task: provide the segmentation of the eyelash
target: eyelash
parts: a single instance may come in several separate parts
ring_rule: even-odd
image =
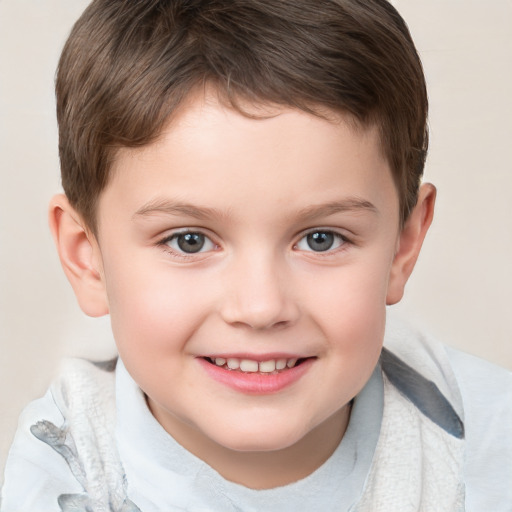
[[[200,230],[187,229],[173,233],[157,242],[157,245],[161,247],[164,251],[173,257],[183,260],[197,259],[203,255],[211,252],[219,247],[212,239],[211,237]],[[326,257],[331,256],[347,249],[349,245],[353,245],[353,242],[346,236],[331,229],[315,228],[304,232],[293,246],[293,250],[299,250],[299,243],[310,235],[318,233],[333,235],[335,239],[341,244],[333,249],[329,248],[324,251],[302,250],[304,252],[313,254],[317,257]],[[188,235],[199,235],[205,238],[214,248],[203,252],[202,247],[195,253],[187,253],[170,247],[169,243],[181,236]]]
[[[317,257],[328,257],[348,249],[349,245],[353,245],[353,241],[346,236],[332,229],[326,228],[318,228],[318,227],[309,230],[302,234],[297,243],[294,244],[293,248],[298,250],[302,250],[298,248],[300,242],[305,239],[310,235],[319,233],[333,235],[335,239],[339,241],[340,245],[333,249],[329,248],[324,251],[303,250],[303,252],[314,254],[316,258]]]
[[[157,242],[157,245],[163,249],[167,253],[171,255],[172,257],[184,260],[196,259],[212,251],[211,250],[201,251],[202,247],[196,252],[189,253],[170,247],[169,243],[174,240],[177,240],[179,236],[194,235],[200,235],[213,246],[213,250],[219,246],[213,241],[211,237],[199,230],[190,229],[186,229],[181,231],[175,232],[168,236]]]

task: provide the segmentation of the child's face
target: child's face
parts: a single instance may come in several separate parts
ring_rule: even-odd
[[[272,109],[272,117],[255,121],[219,104],[213,99],[195,98],[173,121],[158,142],[141,149],[121,149],[115,163],[113,178],[99,200],[98,256],[114,333],[123,362],[147,396],[151,411],[163,426],[190,450],[200,452],[201,441],[232,450],[262,451],[282,449],[315,435],[328,421],[342,426],[348,417],[348,403],[364,386],[379,359],[385,324],[385,309],[399,235],[398,196],[375,130],[357,131],[341,118],[336,123],[292,109]],[[336,446],[341,434],[335,428],[322,442]],[[249,373],[228,369],[225,360],[232,366],[242,365]],[[294,368],[277,368],[298,361]]]

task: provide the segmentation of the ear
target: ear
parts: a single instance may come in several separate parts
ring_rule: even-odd
[[[433,219],[436,191],[435,187],[430,184],[423,184],[420,189],[417,203],[410,215],[401,231],[398,241],[397,248],[391,269],[386,300],[387,305],[395,304],[400,301],[403,296],[405,285],[412,272],[420,252],[424,239]]]
[[[91,232],[71,205],[65,195],[60,194],[52,198],[49,208],[49,223],[63,269],[74,291],[81,308],[87,315],[94,317],[105,315],[109,312],[108,303],[104,280],[100,249],[95,237]]]

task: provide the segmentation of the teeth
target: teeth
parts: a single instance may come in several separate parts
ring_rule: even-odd
[[[287,360],[285,359],[280,359],[276,361],[276,370],[280,370],[284,369],[287,365]]]
[[[260,362],[259,365],[259,371],[263,373],[270,373],[276,370],[276,361],[274,360],[270,360],[268,361]]]
[[[231,370],[240,370],[244,372],[251,373],[259,372],[268,374],[288,368],[293,368],[296,364],[298,360],[297,358],[285,359],[269,360],[260,362],[248,359],[228,358],[217,357],[212,360],[217,366],[221,367],[225,365]]]
[[[259,368],[259,365],[257,361],[256,361],[244,359],[240,361],[240,370],[246,372],[257,372]]]
[[[240,360],[235,358],[228,358],[227,361],[227,365],[229,369],[234,370],[240,368]]]

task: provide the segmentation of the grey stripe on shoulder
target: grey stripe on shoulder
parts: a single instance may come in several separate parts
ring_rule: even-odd
[[[117,356],[113,358],[114,359],[103,361],[93,361],[89,360],[92,364],[98,368],[107,372],[112,372],[116,369],[118,358]]]
[[[423,413],[427,417],[451,435],[459,439],[464,439],[464,424],[450,403],[441,392],[435,383],[427,379],[384,347],[381,354],[381,363],[382,369],[391,383]]]

